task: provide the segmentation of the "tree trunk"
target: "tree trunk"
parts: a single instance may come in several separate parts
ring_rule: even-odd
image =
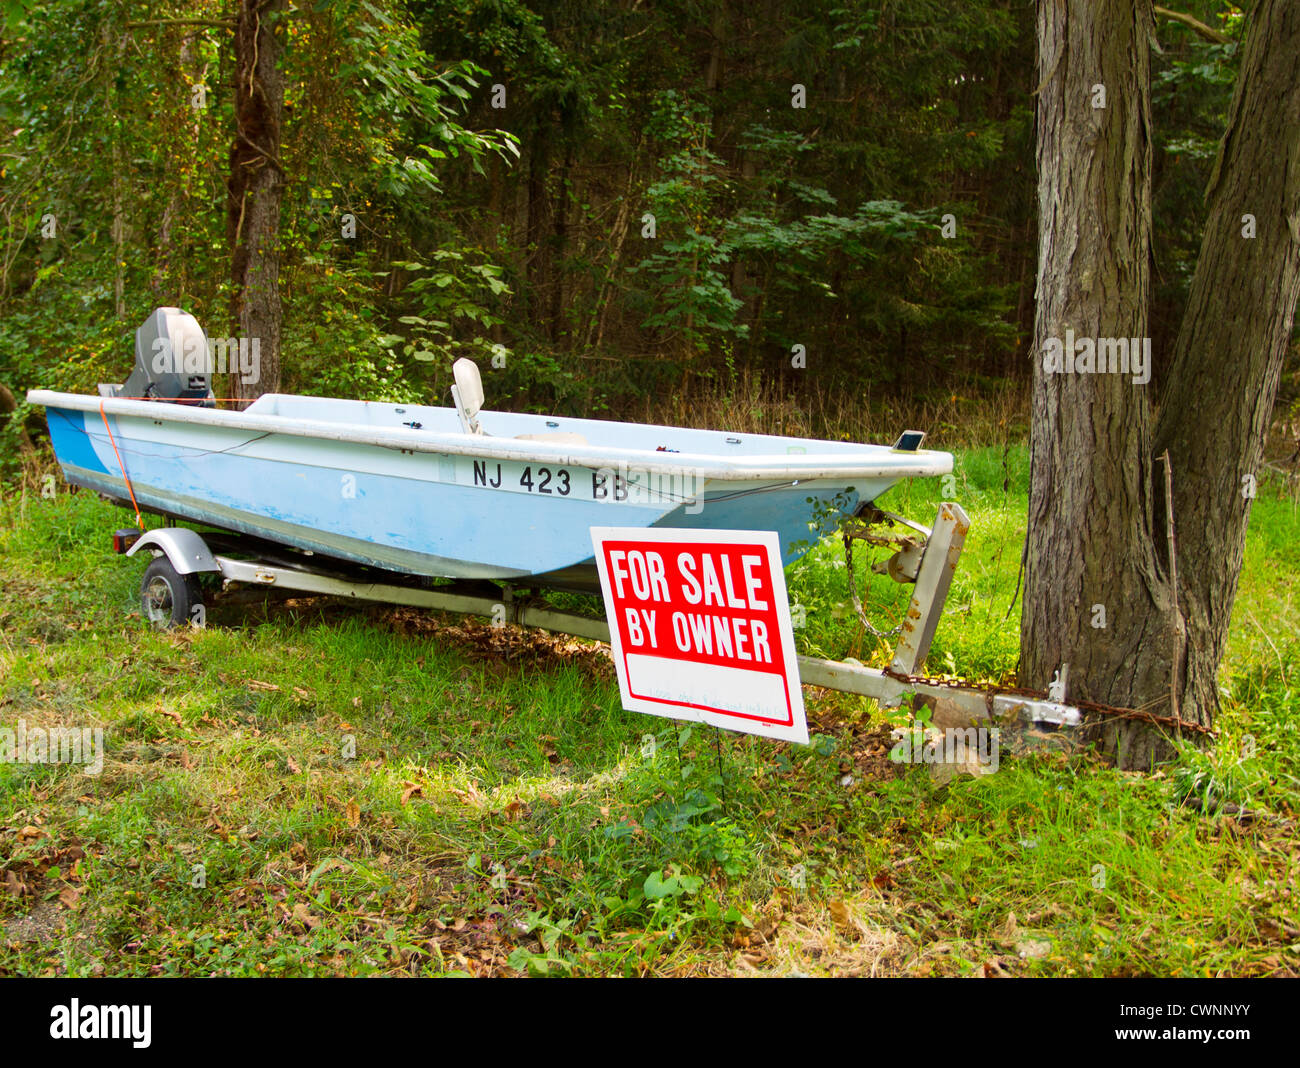
[[[566,349],[572,349],[571,324],[566,321],[564,302],[565,298],[564,286],[568,248],[568,214],[571,192],[570,187],[573,164],[573,150],[571,141],[566,144],[563,162],[560,169],[554,219],[554,245],[553,276],[550,298],[550,318],[552,325],[552,337]]]
[[[525,312],[530,323],[554,340],[552,325],[547,322],[544,288],[550,276],[547,238],[548,232],[549,199],[546,190],[549,167],[549,142],[543,130],[536,135],[530,151],[527,184],[527,211],[525,276],[527,284],[524,296]]]
[[[1053,340],[1065,351],[1072,339],[1146,338],[1151,219],[1150,186],[1149,42],[1153,25],[1152,0],[1101,0],[1088,4],[1041,0],[1038,11],[1039,85],[1037,152],[1040,226],[1031,441],[1032,466],[1021,648],[1021,681],[1045,688],[1060,664],[1068,664],[1069,697],[1170,715],[1180,687],[1173,668],[1182,661],[1182,623],[1163,555],[1165,524],[1153,509],[1151,412],[1147,389],[1123,373],[1049,373],[1043,362]],[[1107,718],[1096,731],[1105,753],[1124,767],[1145,767],[1169,751],[1159,735],[1130,720]]]
[[[631,218],[633,204],[632,191],[634,187],[640,139],[638,135],[628,169],[626,186],[620,201],[613,229],[614,238],[608,264],[602,281],[597,291],[595,307],[584,346],[588,350],[599,348],[603,339],[607,312],[613,296],[613,280],[621,260],[622,252],[629,230],[633,224]]]
[[[236,135],[231,147],[227,210],[227,234],[232,253],[232,315],[240,335],[260,348],[260,372],[256,382],[245,383],[240,376],[231,374],[232,395],[249,400],[279,389],[282,308],[279,287],[280,247],[279,240],[281,196],[285,179],[280,157],[283,116],[283,83],[278,69],[279,43],[275,34],[275,15],[284,7],[284,0],[239,0],[235,36],[235,109]]]
[[[1251,16],[1229,120],[1207,193],[1208,217],[1186,311],[1175,344],[1168,385],[1163,389],[1155,449],[1169,449],[1173,467],[1173,508],[1178,530],[1178,584],[1189,637],[1185,670],[1189,695],[1183,716],[1209,723],[1218,705],[1217,671],[1225,646],[1251,506],[1247,478],[1258,473],[1300,285],[1300,1],[1262,0]],[[1243,217],[1253,216],[1255,237],[1244,236],[1251,222]]]
[[[125,61],[123,39],[112,33],[110,26],[105,24],[102,35],[104,49],[110,52],[111,60],[105,67],[105,92],[109,111],[111,170],[110,182],[112,219],[110,232],[113,248],[114,280],[114,314],[120,326],[126,318],[125,292],[126,246],[125,170],[122,149],[122,119],[117,90],[117,72]]]

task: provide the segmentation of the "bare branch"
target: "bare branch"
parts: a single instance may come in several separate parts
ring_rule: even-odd
[[[1226,44],[1231,42],[1231,38],[1222,32],[1211,27],[1191,15],[1171,10],[1157,5],[1153,9],[1157,16],[1178,22],[1190,28],[1201,37],[1214,43]]]
[[[127,29],[133,29],[148,28],[158,26],[206,26],[226,28],[234,28],[236,24],[235,19],[193,19],[180,18],[176,19],[165,19],[129,22],[125,24]]]

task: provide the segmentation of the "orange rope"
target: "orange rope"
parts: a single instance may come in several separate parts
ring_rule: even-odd
[[[148,396],[132,397],[116,395],[108,399],[121,400],[133,400],[163,403],[175,403],[185,407],[197,407],[201,405],[190,403],[186,400],[179,400],[171,398],[160,398],[156,396]],[[251,403],[255,398],[231,398],[209,397],[204,399],[218,404],[225,403],[235,404],[244,403]]]
[[[130,496],[132,504],[135,510],[137,521],[137,525],[141,531],[145,529],[141,513],[135,498],[131,482],[126,472],[125,467],[119,452],[105,413],[103,400],[101,400],[99,410],[115,454],[117,458],[122,475]]]

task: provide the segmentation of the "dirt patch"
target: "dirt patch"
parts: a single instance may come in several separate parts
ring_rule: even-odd
[[[448,641],[472,659],[496,662],[528,659],[543,667],[560,665],[574,666],[602,678],[612,679],[614,675],[608,647],[564,635],[510,625],[494,626],[471,617],[441,618],[433,613],[405,607],[375,611],[374,617],[401,634],[435,637]]]
[[[39,945],[48,945],[64,927],[65,919],[65,911],[54,902],[40,902],[26,915],[13,918],[6,922],[4,929],[4,940],[8,943],[35,943]]]
[[[81,864],[87,851],[74,839],[61,843],[55,842],[44,829],[28,825],[18,829],[0,829],[0,843],[8,859],[0,859],[0,896],[16,899],[20,907],[29,907],[25,915],[6,922],[6,933],[12,923],[21,923],[36,917],[34,930],[43,930],[47,926],[42,919],[47,908],[59,911],[77,908],[82,890]]]
[[[806,711],[810,735],[820,734],[835,737],[838,741],[838,774],[856,781],[898,778],[906,773],[908,765],[889,759],[894,743],[889,724],[864,720],[854,721],[846,719],[837,699],[843,695],[819,688],[808,688]]]

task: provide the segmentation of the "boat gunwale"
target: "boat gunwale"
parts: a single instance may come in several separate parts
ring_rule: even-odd
[[[234,412],[165,402],[108,398],[46,390],[30,390],[26,401],[49,408],[97,412],[114,415],[335,441],[412,452],[455,455],[530,463],[545,462],[596,469],[621,467],[665,475],[689,475],[715,480],[885,478],[897,480],[946,474],[952,470],[952,454],[933,450],[917,450],[917,463],[865,463],[857,454],[789,454],[781,464],[771,464],[776,454],[730,459],[703,453],[673,453],[673,462],[665,461],[663,452],[608,446],[584,449],[567,442],[528,441],[526,445],[513,438],[456,434],[422,430],[405,432],[359,424]]]

